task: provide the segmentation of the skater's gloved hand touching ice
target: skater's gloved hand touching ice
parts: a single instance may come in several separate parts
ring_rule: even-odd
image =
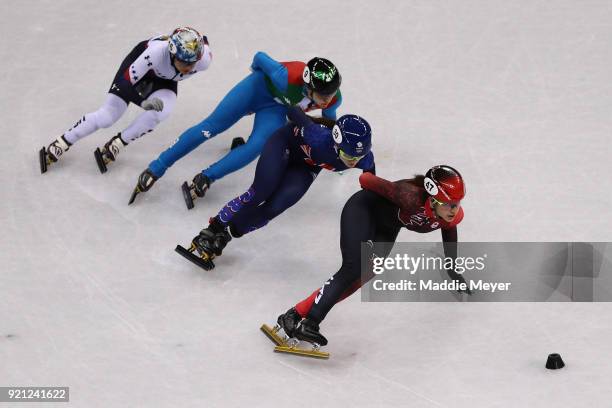
[[[153,98],[146,100],[142,102],[141,107],[145,110],[154,110],[158,112],[162,111],[164,107],[164,104],[162,100],[158,98],[154,97]]]

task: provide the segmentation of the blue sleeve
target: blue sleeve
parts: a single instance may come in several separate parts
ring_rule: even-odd
[[[322,125],[312,123],[309,127],[304,129],[304,140],[307,145],[311,147],[310,155],[314,162],[319,163],[332,163],[336,157],[336,152],[334,149],[334,145],[330,129]]]
[[[260,51],[255,54],[251,67],[252,70],[260,70],[267,76],[268,76],[275,88],[277,88],[280,92],[284,93],[287,91],[288,83],[288,72],[286,67],[272,58],[264,52]]]
[[[338,119],[337,118],[336,109],[341,105],[342,101],[342,96],[338,93],[338,97],[335,103],[327,108],[322,110],[322,116],[329,119],[334,120]]]
[[[364,173],[367,172],[371,173],[375,175],[376,174],[375,169],[374,153],[371,150],[365,157],[360,160],[357,166],[358,168],[362,169]]]
[[[301,127],[306,127],[314,123],[309,116],[305,114],[299,106],[293,106],[288,109],[287,114],[288,119],[292,122]]]

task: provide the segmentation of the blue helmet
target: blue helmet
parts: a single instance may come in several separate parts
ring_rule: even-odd
[[[363,117],[351,114],[340,116],[333,128],[332,135],[335,143],[341,151],[350,156],[358,157],[367,155],[371,149],[371,128],[369,124]]]
[[[181,27],[174,30],[168,41],[170,54],[180,61],[187,63],[194,63],[201,59],[203,51],[203,43],[202,36],[195,29],[188,27]]]

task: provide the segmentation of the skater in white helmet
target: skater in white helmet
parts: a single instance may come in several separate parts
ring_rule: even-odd
[[[177,95],[177,83],[209,67],[212,57],[206,36],[202,36],[197,30],[189,27],[181,27],[174,30],[172,34],[155,37],[138,43],[122,62],[109,90],[104,104],[96,111],[86,114],[67,131],[39,152],[41,173],[45,173],[49,165],[57,162],[60,158],[74,143],[101,128],[107,128],[117,122],[126,111],[129,103],[136,104],[145,110],[125,129],[110,139],[105,145],[94,152],[97,163],[101,172],[106,172],[108,163],[115,161],[121,149],[134,140],[152,131],[157,125],[168,117],[174,108]]]

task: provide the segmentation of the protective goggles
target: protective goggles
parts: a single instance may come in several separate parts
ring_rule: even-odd
[[[344,151],[340,150],[339,149],[339,154],[340,158],[346,161],[352,162],[353,161],[358,161],[362,159],[366,155],[356,156],[352,156],[345,153]]]
[[[452,209],[459,208],[461,205],[460,201],[441,202],[433,197],[431,197],[432,201],[437,205]]]

